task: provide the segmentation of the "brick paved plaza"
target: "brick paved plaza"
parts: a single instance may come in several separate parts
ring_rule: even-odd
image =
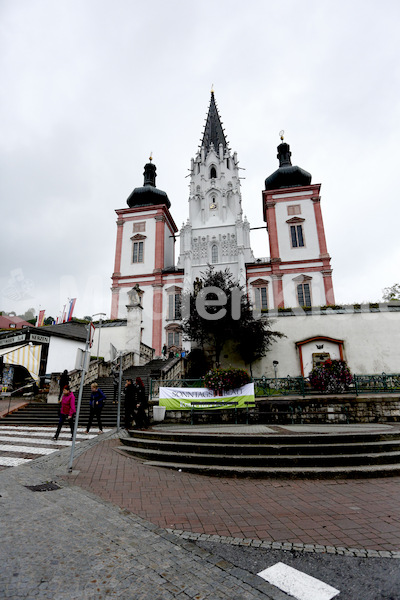
[[[380,551],[400,551],[400,477],[390,478],[343,480],[284,480],[215,478],[145,465],[116,451],[118,440],[112,439],[92,447],[79,457],[75,464],[78,474],[71,478],[71,482],[161,527],[203,534],[245,538],[267,541],[359,548]]]
[[[15,600],[36,598],[54,600],[105,600],[116,597],[125,600],[289,600],[293,597],[260,577],[245,556],[233,559],[221,546],[270,553],[260,554],[261,568],[282,560],[298,568],[302,556],[314,557],[316,568],[303,561],[301,568],[340,590],[345,590],[345,577],[357,577],[362,568],[368,575],[379,571],[394,600],[400,598],[393,590],[396,585],[400,544],[399,478],[343,480],[280,480],[209,477],[150,466],[124,455],[118,449],[120,442],[115,430],[78,443],[72,474],[67,471],[71,448],[65,447],[50,454],[0,472],[1,546],[0,597]],[[356,599],[363,582],[358,582],[353,595],[338,597]],[[35,486],[49,486],[48,491],[34,492]],[[352,561],[343,568],[341,560]]]

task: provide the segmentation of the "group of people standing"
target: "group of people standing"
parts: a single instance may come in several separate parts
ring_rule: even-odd
[[[134,420],[136,429],[147,429],[149,425],[149,419],[146,411],[148,404],[144,383],[140,377],[137,377],[134,384],[132,379],[127,378],[125,385],[125,389],[124,393],[125,397],[125,429],[131,429]]]
[[[135,383],[129,378],[126,380],[124,393],[125,397],[125,415],[124,424],[126,429],[130,429],[135,421],[135,428],[140,429],[147,429],[149,425],[149,419],[146,410],[148,406],[148,402],[143,381],[140,377],[137,377]],[[65,421],[68,421],[71,433],[71,441],[73,436],[76,412],[75,397],[70,388],[69,381],[68,372],[66,371],[60,376],[59,415],[59,423],[55,434],[52,440],[57,440]],[[99,434],[103,434],[103,429],[101,415],[106,399],[104,392],[100,389],[97,383],[91,383],[91,395],[89,405],[89,416],[85,433],[88,434],[92,425],[94,417],[96,417],[99,429]]]

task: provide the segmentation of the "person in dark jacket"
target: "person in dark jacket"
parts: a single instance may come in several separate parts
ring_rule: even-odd
[[[132,422],[134,418],[135,414],[136,402],[136,388],[133,383],[133,379],[127,379],[125,385],[125,392],[124,390],[125,400],[124,404],[125,406],[125,429],[130,429],[132,426]]]
[[[68,371],[64,370],[59,379],[59,395],[58,399],[59,403],[62,397],[63,393],[63,388],[69,384],[69,378]]]
[[[106,397],[102,390],[99,388],[97,383],[92,383],[91,387],[90,410],[86,433],[87,435],[89,432],[95,415],[98,423],[99,430],[99,434],[103,433],[101,418],[101,414],[104,404]]]
[[[149,420],[146,411],[148,404],[144,383],[140,377],[137,377],[135,382],[136,396],[136,401],[135,420],[137,428],[142,429],[147,429],[149,425]]]
[[[59,421],[56,433],[53,438],[53,440],[57,440],[59,436],[61,430],[64,423],[67,419],[70,427],[71,433],[71,440],[72,440],[74,428],[74,419],[76,411],[75,404],[75,396],[71,391],[68,385],[66,385],[63,390],[63,394],[61,399],[61,403],[59,415]]]

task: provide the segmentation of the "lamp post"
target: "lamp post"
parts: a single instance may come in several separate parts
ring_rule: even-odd
[[[94,326],[91,319],[87,327],[87,335],[86,340],[85,349],[81,357],[81,378],[77,404],[74,428],[72,439],[70,458],[68,468],[68,470],[71,474],[73,461],[75,445],[81,405],[84,383],[85,375],[88,370],[88,365],[90,357],[89,350],[92,344],[94,333]]]
[[[275,376],[275,384],[276,386],[277,374],[277,367],[279,363],[278,361],[274,360],[273,363],[274,370]]]
[[[93,315],[93,317],[97,316],[101,317],[99,319],[99,333],[98,338],[97,355],[97,361],[99,358],[100,338],[101,329],[102,321],[102,317],[107,315],[105,314],[107,313],[97,313]]]

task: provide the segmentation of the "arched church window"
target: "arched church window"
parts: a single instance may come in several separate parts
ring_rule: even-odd
[[[218,262],[218,248],[216,244],[213,244],[211,250],[211,262],[215,264],[216,263]]]
[[[228,158],[227,157],[226,162],[227,169],[230,169],[230,159]]]
[[[211,179],[215,179],[217,177],[216,168],[213,166],[211,166],[210,171],[210,177]]]

